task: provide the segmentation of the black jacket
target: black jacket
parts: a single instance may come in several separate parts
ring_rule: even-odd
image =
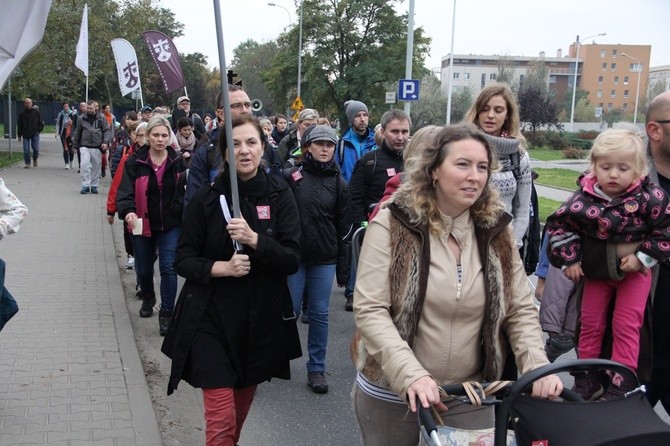
[[[257,176],[246,182],[239,181],[240,202],[241,212],[251,228],[258,233],[258,244],[255,250],[245,246],[244,253],[250,255],[251,269],[249,275],[239,278],[228,277],[211,278],[211,269],[215,261],[231,259],[233,252],[232,240],[225,229],[226,223],[220,202],[220,195],[225,194],[229,207],[232,201],[227,173],[221,174],[211,186],[201,188],[194,196],[185,213],[175,263],[176,272],[187,279],[161,350],[173,360],[168,389],[168,394],[174,391],[182,378],[194,386],[202,385],[198,377],[191,375],[189,350],[205,313],[214,309],[212,299],[216,299],[218,308],[224,308],[221,335],[231,354],[226,359],[231,365],[230,378],[234,380],[236,389],[260,383],[274,377],[285,379],[290,377],[289,360],[301,355],[290,348],[284,317],[294,315],[287,283],[287,276],[296,272],[300,259],[300,230],[298,210],[293,196],[283,179],[259,170]],[[265,216],[270,218],[258,218],[262,210]]]
[[[368,212],[371,205],[378,203],[383,195],[387,181],[398,173],[403,172],[404,166],[402,152],[397,152],[388,147],[384,141],[378,149],[367,152],[357,161],[349,183],[351,195],[353,224],[355,228],[360,227],[360,222],[368,220]]]
[[[297,136],[297,130],[293,130],[286,135],[282,140],[278,142],[278,150],[280,159],[282,163],[286,163],[291,157],[291,154],[296,148],[300,146],[300,142]]]
[[[39,110],[34,107],[30,109],[24,109],[19,113],[17,125],[18,125],[18,129],[17,136],[19,137],[30,138],[39,133],[43,130],[43,124]]]
[[[328,169],[323,169],[314,160],[306,159],[295,167],[287,170],[287,178],[295,196],[300,212],[300,222],[302,230],[301,246],[302,250],[302,264],[336,264],[337,284],[342,285],[347,283],[349,275],[350,240],[352,233],[349,186],[342,178],[337,164],[333,162]]]
[[[127,159],[124,168],[123,177],[117,191],[116,202],[120,219],[124,219],[128,213],[135,212],[143,221],[143,236],[151,236],[151,230],[168,230],[180,225],[183,212],[183,202],[186,177],[182,158],[172,148],[168,148],[168,157],[164,163],[167,163],[163,177],[162,189],[159,189],[156,174],[149,158],[149,146],[145,145]]]

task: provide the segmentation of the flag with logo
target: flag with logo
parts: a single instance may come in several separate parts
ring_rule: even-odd
[[[123,97],[141,87],[139,70],[136,52],[131,43],[124,39],[117,38],[110,41],[115,59],[120,89]]]
[[[166,91],[168,93],[184,86],[184,82],[180,58],[177,50],[171,39],[166,35],[158,31],[147,31],[142,34],[148,46],[149,50],[156,65]]]
[[[75,66],[81,70],[82,70],[86,77],[88,77],[88,67],[89,63],[88,50],[88,7],[85,3],[80,30],[79,39],[76,48]]]

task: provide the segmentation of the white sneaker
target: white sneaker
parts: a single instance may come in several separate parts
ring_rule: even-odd
[[[128,256],[125,266],[126,269],[134,269],[135,260],[133,256]]]
[[[65,164],[65,169],[68,170],[70,169],[70,164],[68,163]]]

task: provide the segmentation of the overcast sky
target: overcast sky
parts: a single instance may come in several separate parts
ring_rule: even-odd
[[[560,48],[566,56],[570,44],[579,33],[583,43],[591,43],[593,39],[584,42],[585,37],[605,32],[607,36],[597,37],[597,44],[629,44],[652,45],[651,67],[670,64],[670,42],[667,31],[670,18],[670,0],[456,0],[456,18],[454,42],[454,54],[469,54],[527,56],[537,56],[543,50],[547,56],[554,56]],[[278,7],[269,6],[267,0],[220,0],[227,65],[231,62],[233,49],[241,42],[250,38],[260,42],[274,40],[289,24],[289,14],[292,23],[297,23],[295,4],[290,0],[274,0],[290,12]],[[178,50],[183,53],[200,52],[206,55],[210,65],[219,65],[212,0],[162,0],[161,5],[172,10],[178,20],[185,25],[184,36],[174,40]],[[432,69],[439,67],[441,58],[450,54],[453,0],[415,0],[415,27],[423,27],[426,35],[433,39],[426,67]],[[398,8],[401,13],[409,10],[409,0],[404,0]]]

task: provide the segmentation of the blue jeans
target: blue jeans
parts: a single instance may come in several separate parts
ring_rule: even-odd
[[[308,300],[307,313],[309,318],[308,339],[308,353],[307,372],[325,372],[326,349],[328,338],[328,323],[329,301],[336,269],[336,265],[309,265],[301,263],[296,273],[288,277],[288,283],[296,316],[300,314],[304,289],[307,285]]]
[[[146,293],[154,293],[153,275],[154,271],[153,266],[158,256],[161,280],[160,285],[161,311],[173,311],[177,290],[177,276],[174,266],[177,244],[180,234],[180,226],[166,231],[152,231],[152,237],[146,237],[137,235],[133,235],[133,245],[135,256],[135,269],[141,290]]]
[[[33,160],[37,160],[39,156],[39,149],[40,135],[36,134],[31,137],[24,137],[22,141],[23,146],[24,160],[25,164],[31,164],[30,147],[32,146],[33,155],[32,158]]]

